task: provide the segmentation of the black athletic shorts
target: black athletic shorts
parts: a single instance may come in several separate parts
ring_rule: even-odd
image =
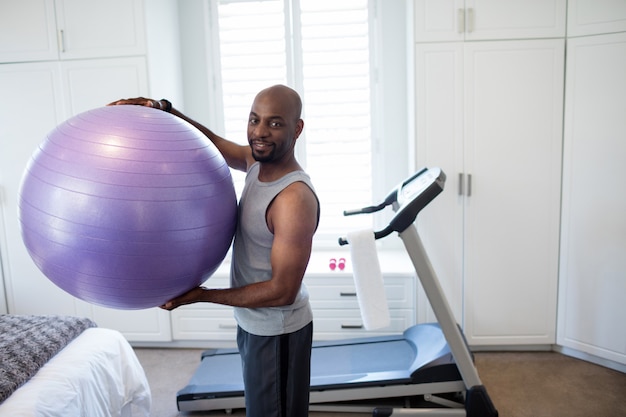
[[[258,336],[248,333],[239,327],[237,333],[237,341],[242,360],[243,376],[245,391],[246,417],[308,417],[310,381],[310,364],[313,326],[312,322],[300,330],[293,333],[275,336]]]

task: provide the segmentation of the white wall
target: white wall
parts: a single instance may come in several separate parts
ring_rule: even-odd
[[[217,109],[211,108],[213,87],[213,63],[209,61],[207,46],[210,41],[210,16],[209,12],[210,2],[202,0],[187,0],[178,2],[178,10],[180,22],[180,31],[181,53],[180,60],[182,68],[184,99],[184,108],[187,115],[210,127],[219,134],[223,134],[223,125],[219,120]]]
[[[179,26],[178,0],[150,0],[145,2],[147,51],[148,61],[148,73],[151,98],[160,99],[164,97],[181,108],[184,102],[183,87],[183,79],[181,59],[181,42]]]

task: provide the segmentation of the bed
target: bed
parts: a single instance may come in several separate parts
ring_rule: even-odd
[[[120,333],[114,330],[99,328],[89,319],[64,316],[34,316],[0,315],[0,416],[23,417],[59,417],[76,416],[103,417],[107,416],[134,417],[150,416],[151,394],[145,374],[132,348]]]

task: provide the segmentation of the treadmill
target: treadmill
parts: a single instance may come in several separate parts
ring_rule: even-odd
[[[472,355],[447,301],[423,246],[414,223],[419,212],[443,190],[446,177],[440,168],[424,168],[401,183],[390,192],[381,204],[347,212],[343,215],[374,213],[392,205],[395,214],[387,227],[374,233],[377,240],[395,232],[399,233],[439,323],[428,323],[411,326],[400,335],[361,338],[324,342],[314,342],[311,359],[310,411],[365,412],[374,416],[415,415],[497,417],[498,413],[481,382],[474,364]],[[202,352],[200,365],[187,385],[177,393],[177,404],[179,411],[233,410],[245,407],[240,355],[236,349],[210,349]],[[421,398],[430,408],[410,408],[410,399]],[[339,238],[339,245],[349,244],[344,238]],[[393,402],[401,398],[403,403]]]

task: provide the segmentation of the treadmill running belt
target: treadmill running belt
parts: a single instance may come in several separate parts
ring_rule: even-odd
[[[311,389],[325,389],[348,383],[353,384],[368,384],[373,382],[378,383],[382,380],[386,381],[393,380],[410,380],[411,369],[415,356],[415,350],[412,345],[403,339],[398,340],[375,340],[368,342],[329,346],[317,346],[312,350],[311,383]]]
[[[435,382],[450,380],[457,380],[460,376],[440,328],[437,324],[428,323],[414,326],[406,330],[403,335],[374,337],[339,341],[317,342],[313,345],[311,363],[311,391],[318,391],[386,385],[402,385],[414,383],[418,380],[422,382]],[[205,350],[200,365],[187,386],[178,392],[177,398],[179,403],[189,401],[237,397],[243,395],[243,385],[240,356],[236,349]]]
[[[403,339],[387,340],[373,338],[371,342],[339,345],[318,345],[312,351],[312,360],[311,389],[316,390],[333,388],[347,384],[354,386],[363,386],[378,384],[382,381],[410,382],[411,368],[415,358],[415,350],[410,343]],[[192,399],[187,395],[213,398],[228,397],[244,393],[240,357],[236,350],[215,350],[205,354],[199,367],[185,388],[178,393],[179,400]]]

